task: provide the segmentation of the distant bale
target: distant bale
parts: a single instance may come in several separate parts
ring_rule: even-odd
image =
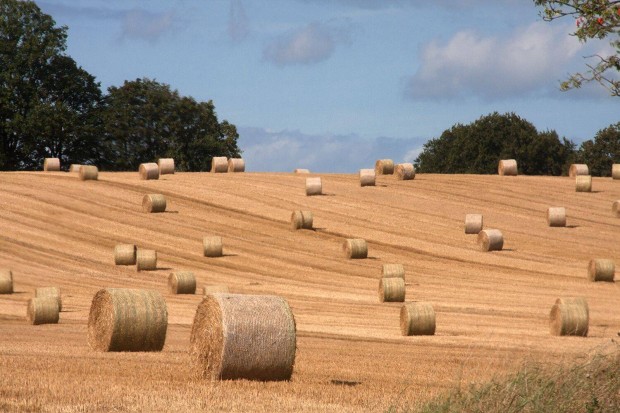
[[[33,325],[50,324],[56,324],[59,320],[59,303],[58,299],[51,297],[42,297],[38,298],[32,298],[28,301],[27,314],[28,322]]]
[[[177,272],[170,273],[168,280],[168,285],[169,291],[173,294],[195,294],[196,290],[196,279],[193,272],[187,271],[179,271]]]
[[[405,298],[405,282],[403,278],[381,278],[379,282],[379,286],[378,293],[380,302],[404,302]]]
[[[154,250],[138,249],[136,255],[136,267],[137,271],[148,271],[157,269],[157,252]]]
[[[571,164],[569,170],[569,177],[573,178],[579,175],[589,175],[589,170],[588,165],[584,164]]]
[[[620,164],[613,164],[612,167],[611,175],[614,180],[620,179]]]
[[[216,293],[229,293],[229,289],[228,286],[222,285],[209,285],[207,286],[203,286],[203,295],[206,295]]]
[[[361,187],[370,186],[375,186],[376,177],[375,170],[373,169],[360,169],[359,173],[360,185]]]
[[[375,166],[375,171],[377,175],[390,175],[394,173],[394,164],[393,160],[389,159],[381,159],[376,161]]]
[[[161,351],[164,346],[167,331],[168,317],[166,303],[159,292],[150,290],[110,288],[99,290],[93,298],[88,319],[88,343],[92,350],[107,352],[112,351]]]
[[[229,294],[215,293],[206,296],[196,311],[190,338],[190,353],[193,369],[199,377],[214,380],[244,379],[265,381],[290,380],[295,360],[296,344],[296,327],[294,317],[286,300],[278,296]]]
[[[553,227],[566,227],[566,207],[549,207],[547,211],[547,218],[548,226]]]
[[[500,160],[498,166],[498,174],[501,176],[517,176],[518,172],[517,161],[514,159],[506,159],[504,160]]]
[[[465,234],[478,234],[483,228],[483,214],[466,214],[464,226]]]
[[[159,180],[159,168],[157,163],[142,163],[139,167],[139,175],[142,180]]]
[[[69,170],[69,172],[74,172],[78,173],[80,172],[81,164],[71,164]]]
[[[44,161],[43,170],[47,172],[56,171],[60,171],[60,159],[58,158],[45,158]]]
[[[403,264],[397,264],[391,263],[393,264],[382,264],[382,273],[381,278],[402,278],[404,281],[405,275],[405,270]]]
[[[203,255],[206,257],[221,257],[223,254],[222,236],[205,236],[203,239]]]
[[[227,168],[228,172],[234,173],[238,173],[245,172],[245,163],[244,159],[240,158],[231,158],[227,160]]]
[[[58,299],[58,305],[59,311],[62,311],[62,301],[61,292],[59,287],[39,287],[35,289],[35,297],[38,298],[45,298],[43,297]]]
[[[228,161],[226,157],[213,157],[212,160],[211,169],[211,173],[226,173],[228,170]]]
[[[307,169],[298,168],[294,170],[294,173],[299,174],[309,174],[311,170]]]
[[[310,178],[306,178],[306,196],[321,195],[322,193],[322,182],[320,177],[314,177]]]
[[[313,229],[313,215],[311,211],[294,211],[291,215],[291,226],[293,230],[304,229]]]
[[[9,269],[0,269],[0,294],[13,294],[13,280],[12,271]]]
[[[620,200],[617,200],[613,202],[612,207],[612,212],[615,217],[620,217]]]
[[[367,258],[368,252],[367,242],[363,239],[345,239],[343,246],[343,250],[347,258],[352,259],[363,259]]]
[[[175,172],[175,163],[174,158],[159,158],[157,162],[158,167],[160,176],[161,175],[170,174],[174,174]]]
[[[82,165],[79,170],[79,176],[80,180],[84,181],[87,180],[98,180],[98,170],[97,166],[91,165]]]
[[[167,203],[166,204],[166,199],[164,195],[160,194],[148,194],[144,196],[142,202],[142,207],[145,212],[150,213],[158,213],[165,212]]]
[[[600,281],[609,282],[613,282],[615,275],[615,265],[613,260],[609,259],[593,259],[589,261],[588,270],[588,277],[590,281],[596,282]]]
[[[478,236],[477,241],[482,251],[498,251],[502,250],[503,246],[503,236],[500,230],[494,229],[487,229],[479,232]]]
[[[395,174],[398,180],[411,180],[415,179],[415,166],[411,163],[402,163],[396,165],[395,170]]]
[[[434,335],[436,328],[436,319],[434,310],[431,304],[426,302],[410,302],[403,305],[400,312],[400,322],[401,332],[403,336],[430,335]]]
[[[136,265],[136,255],[137,249],[136,245],[132,244],[117,244],[114,249],[114,257],[115,265]]]
[[[592,177],[589,175],[579,175],[575,177],[576,187],[576,192],[591,192],[592,190]]]
[[[589,310],[587,302],[584,298],[558,298],[552,308],[550,314],[550,334],[558,336],[578,336],[587,337],[589,326]]]

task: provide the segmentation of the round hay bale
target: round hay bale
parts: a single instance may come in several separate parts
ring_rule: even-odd
[[[28,322],[33,325],[48,324],[56,324],[59,320],[59,300],[53,297],[41,297],[39,298],[32,298],[28,301],[27,314]]]
[[[82,165],[80,169],[79,170],[79,176],[80,180],[84,181],[87,180],[98,180],[98,170],[97,166],[91,165]]]
[[[405,275],[405,270],[403,264],[383,264],[382,269],[382,278],[402,278],[404,281]]]
[[[547,211],[547,218],[548,226],[553,227],[566,227],[566,207],[549,207]]]
[[[434,310],[431,304],[426,302],[410,302],[403,305],[400,312],[400,324],[402,336],[427,335],[434,335],[436,328],[436,319]]]
[[[311,170],[307,169],[298,168],[294,170],[294,173],[299,174],[309,174]]]
[[[94,351],[161,351],[164,346],[167,331],[168,317],[166,303],[159,292],[150,290],[110,288],[99,290],[93,298],[88,319],[88,344]]]
[[[576,192],[591,192],[592,190],[592,177],[589,175],[579,175],[575,177],[576,187]]]
[[[139,167],[139,175],[142,180],[159,180],[159,168],[157,163],[142,163]]]
[[[211,173],[226,173],[228,170],[228,161],[226,157],[214,157],[212,158],[211,169]]]
[[[169,274],[168,284],[169,290],[172,294],[195,294],[196,290],[196,279],[193,272],[187,271],[177,271]]]
[[[611,175],[614,180],[620,179],[620,164],[612,164],[612,168]]]
[[[379,288],[378,293],[380,302],[404,302],[405,298],[405,282],[403,278],[381,278],[379,284]]]
[[[203,295],[206,295],[216,293],[229,293],[229,289],[227,286],[223,285],[209,285],[207,286],[203,286]]]
[[[228,172],[235,173],[245,172],[245,163],[244,159],[240,158],[231,158],[227,160],[228,164]]]
[[[294,211],[291,215],[291,226],[293,230],[304,229],[313,229],[313,216],[311,211]]]
[[[165,196],[161,194],[148,194],[143,197],[142,206],[143,210],[148,213],[158,213],[165,212],[167,204]]]
[[[370,186],[375,186],[376,175],[374,169],[360,169],[359,173],[360,185],[361,187]]]
[[[157,163],[159,170],[159,174],[161,175],[170,174],[174,174],[175,172],[175,163],[174,158],[159,158],[157,162]]]
[[[569,177],[573,178],[579,175],[589,175],[589,169],[587,165],[585,164],[571,164],[569,170]]]
[[[136,267],[137,271],[142,271],[157,270],[157,252],[154,250],[138,249],[136,253]]]
[[[502,250],[503,246],[503,236],[500,230],[494,229],[487,229],[479,232],[478,236],[477,241],[482,251],[498,251]]]
[[[564,336],[569,335],[587,337],[589,326],[589,310],[587,302],[584,298],[579,297],[577,298],[558,298],[552,308],[550,314],[550,334],[558,336]]]
[[[394,173],[394,164],[393,160],[389,159],[381,159],[376,161],[375,166],[375,171],[377,175],[386,175],[390,174],[390,175]]]
[[[343,246],[343,250],[347,258],[352,259],[363,259],[367,258],[368,253],[367,242],[363,239],[345,239]]]
[[[242,379],[267,381],[282,380],[290,380],[295,360],[296,344],[296,327],[294,317],[286,300],[278,296],[229,294],[215,293],[206,296],[196,311],[190,338],[190,353],[193,367],[197,376],[213,380]]]
[[[396,165],[395,170],[395,174],[398,180],[411,180],[415,179],[415,166],[411,163],[402,163]]]
[[[136,265],[136,257],[137,249],[136,245],[132,244],[117,244],[114,249],[114,257],[115,265]]]
[[[314,177],[310,178],[306,178],[306,196],[321,195],[322,193],[322,182],[320,177]]]
[[[609,282],[613,282],[615,275],[615,265],[613,260],[609,259],[593,259],[589,261],[588,270],[588,277],[590,281],[596,282],[600,281]]]
[[[514,159],[506,159],[504,160],[500,160],[498,166],[498,174],[501,176],[517,176],[518,172],[517,161]]]
[[[69,172],[74,172],[78,173],[80,172],[81,164],[71,164],[69,170]]]
[[[620,200],[617,200],[613,202],[612,207],[612,212],[615,217],[620,217]]]
[[[466,214],[464,226],[465,234],[478,234],[483,228],[483,214]]]
[[[47,172],[56,171],[60,171],[60,159],[58,158],[45,158],[44,161],[43,170]]]
[[[62,311],[62,303],[61,292],[59,287],[40,287],[35,289],[35,297],[38,298],[45,298],[43,297],[53,298],[58,300],[58,307],[59,311]]]
[[[0,269],[0,294],[13,294],[13,280],[12,271],[9,269]]]
[[[221,236],[205,236],[203,239],[203,253],[205,257],[221,257],[223,254],[223,249],[222,240]]]

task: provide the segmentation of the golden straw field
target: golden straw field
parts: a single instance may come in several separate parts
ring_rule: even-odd
[[[305,196],[305,175],[281,173],[178,173],[140,181],[138,172],[117,173],[99,172],[98,181],[80,181],[76,173],[50,172],[0,173],[0,267],[13,270],[14,294],[0,296],[0,412],[138,412],[261,411],[357,412],[407,409],[456,387],[481,382],[515,370],[525,362],[568,363],[614,345],[620,338],[619,283],[588,281],[588,262],[594,258],[610,258],[620,265],[620,220],[611,214],[612,202],[620,198],[620,181],[593,177],[593,193],[575,192],[575,179],[560,177],[453,175],[417,175],[413,181],[400,181],[391,175],[376,175],[376,186],[360,187],[358,175],[321,174],[324,196]],[[297,328],[297,354],[291,382],[222,381],[214,383],[193,378],[188,351],[191,327],[204,285],[227,285],[232,293],[272,294],[284,297],[292,308]],[[87,322],[93,295],[104,287],[157,289],[166,299],[169,322],[165,347],[161,353],[104,353],[92,351],[87,344]],[[381,268],[384,263],[405,264],[406,300],[432,302],[437,320],[435,336],[401,337],[399,318],[402,303],[379,303],[378,291]],[[584,296],[590,305],[589,337],[557,337],[549,334],[549,313],[557,297]],[[37,287],[60,286],[63,295],[59,324],[29,325],[26,320],[27,303]],[[134,266],[114,266],[114,245],[131,244],[158,251],[158,270],[137,272]],[[504,251],[480,252],[475,235],[464,234],[464,218],[467,213],[484,214],[484,228],[498,228],[504,235]],[[186,270],[196,274],[196,295],[172,295],[167,288],[169,273]],[[346,260],[342,249],[346,237],[367,240],[368,259]],[[290,216],[293,210],[312,210],[315,230],[291,230]],[[165,213],[144,213],[141,202],[145,194],[163,194],[168,202]],[[203,257],[203,236],[222,236],[223,257]],[[567,227],[548,227],[547,207],[566,206]]]

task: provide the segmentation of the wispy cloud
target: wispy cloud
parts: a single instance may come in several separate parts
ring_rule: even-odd
[[[248,35],[250,30],[249,27],[249,20],[245,11],[245,9],[241,0],[231,0],[230,7],[228,25],[228,36],[235,42],[239,42],[244,40]]]
[[[157,13],[152,12],[142,9],[134,9],[124,13],[122,24],[122,38],[135,38],[153,42],[157,41],[163,34],[173,29],[175,22],[175,15],[174,11],[169,11]]]

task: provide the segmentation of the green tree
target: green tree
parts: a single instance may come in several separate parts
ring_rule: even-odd
[[[607,88],[612,96],[620,96],[620,79],[618,75],[620,68],[620,0],[611,1],[607,0],[534,0],[535,5],[543,7],[541,14],[544,20],[550,21],[569,16],[575,19],[575,30],[572,34],[584,43],[591,39],[599,39],[610,38],[610,45],[614,53],[609,55],[599,55],[589,56],[594,59],[594,63],[586,63],[588,70],[584,73],[576,73],[572,75],[565,81],[561,83],[561,90],[567,90],[581,87],[583,83],[594,81]]]
[[[584,163],[588,165],[591,175],[600,176],[610,176],[611,172],[612,164],[616,163],[620,163],[620,122],[598,131],[593,140],[584,141],[581,145],[577,154],[577,159],[580,163]]]

